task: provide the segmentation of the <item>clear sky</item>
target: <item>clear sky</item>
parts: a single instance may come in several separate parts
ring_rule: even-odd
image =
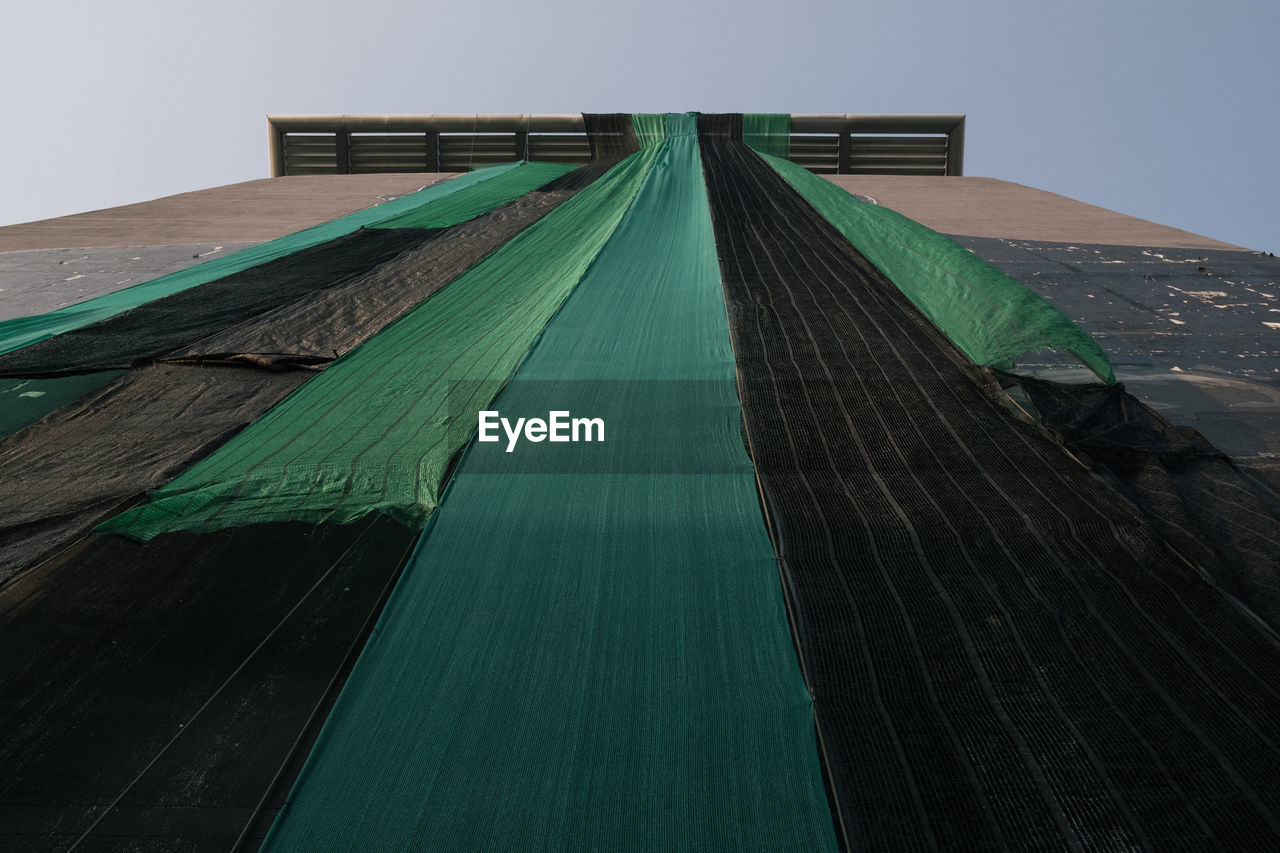
[[[1050,4],[1036,0],[801,0],[794,2],[667,0],[621,4],[580,0],[340,3],[329,0],[225,0],[195,4],[184,0],[23,0],[9,9],[0,36],[3,130],[0,141],[0,225],[43,218],[267,176],[266,115],[272,113],[474,113],[728,111],[815,113],[967,113],[966,173],[1016,181],[1258,250],[1280,252],[1280,171],[1277,167],[1280,4],[1277,0],[1077,0]]]

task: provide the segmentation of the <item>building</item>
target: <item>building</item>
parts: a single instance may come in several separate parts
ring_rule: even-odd
[[[0,262],[24,306],[74,287],[99,298],[0,325],[6,416],[0,604],[7,657],[3,671],[4,830],[18,849],[219,849],[256,846],[290,796],[269,848],[1028,849],[1265,847],[1278,837],[1276,634],[1275,354],[1266,345],[1278,267],[1275,259],[1003,181],[962,176],[958,117],[860,125],[851,117],[621,115],[457,121],[273,121],[273,163],[287,176],[0,231]],[[564,411],[603,420],[605,442],[470,441],[480,410],[528,418]],[[458,168],[519,161],[463,174],[361,173],[364,168]],[[894,141],[870,146],[865,127]]]

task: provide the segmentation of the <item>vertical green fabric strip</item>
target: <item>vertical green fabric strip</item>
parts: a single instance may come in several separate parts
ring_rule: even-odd
[[[1071,353],[1109,385],[1116,383],[1113,368],[1100,346],[1052,304],[952,240],[888,208],[861,201],[833,183],[792,162],[762,153],[764,160],[864,256],[881,271],[976,364],[1011,370],[1017,357],[1029,351],[1061,348]]]
[[[424,220],[433,218],[436,224],[428,226],[387,226],[383,227],[438,227],[460,223],[524,194],[540,183],[529,186],[529,179],[550,181],[556,174],[541,180],[547,173],[547,164],[508,163],[479,170],[425,188],[417,192],[352,214],[103,296],[43,314],[0,321],[0,355],[69,330],[79,328],[116,315],[150,301],[215,280],[396,217],[418,211]],[[432,216],[430,211],[438,205],[451,216]]]
[[[494,404],[503,417],[542,417],[557,409],[604,419],[604,442],[578,443],[472,443],[434,520],[395,591],[263,848],[269,851],[328,849],[817,851],[837,848],[814,740],[812,708],[790,641],[774,555],[760,516],[750,462],[741,442],[739,406],[717,257],[692,116],[672,116],[656,164],[615,234]]]
[[[380,220],[370,227],[387,229],[416,228],[426,229],[447,227],[471,220],[554,180],[578,167],[573,165],[535,162],[526,162],[464,192],[457,192]]]
[[[647,148],[661,145],[666,137],[666,116],[662,114],[631,114],[632,123],[642,148]]]
[[[634,154],[400,319],[342,357],[206,459],[151,496],[151,501],[103,524],[98,529],[144,540],[171,530],[212,530],[264,521],[350,522],[377,511],[410,526],[421,526],[437,503],[439,484],[449,461],[475,428],[474,411],[489,402],[611,235],[657,156],[655,149]],[[471,420],[454,418],[467,411]]]
[[[791,119],[790,114],[748,114],[743,114],[743,139],[746,144],[759,152],[788,160],[790,154],[789,146]]]

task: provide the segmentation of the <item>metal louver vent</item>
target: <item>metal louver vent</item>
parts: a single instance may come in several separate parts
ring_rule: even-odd
[[[388,172],[455,172],[498,163],[525,160],[577,164],[590,161],[590,149],[583,120],[579,114],[541,115],[268,116],[272,176]],[[878,116],[826,114],[791,116],[790,159],[817,173],[839,174],[956,175],[963,174],[964,115]]]

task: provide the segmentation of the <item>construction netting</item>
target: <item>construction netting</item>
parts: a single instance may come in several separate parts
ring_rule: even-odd
[[[1277,499],[1194,436],[1169,427],[1116,387],[1061,388],[992,374],[1026,349],[1066,347],[1110,381],[1105,355],[1075,328],[953,244],[784,161],[785,115],[585,115],[595,160],[581,169],[513,164],[465,176],[226,265],[15,331],[0,371],[0,585],[0,643],[26,652],[0,665],[0,728],[7,732],[2,794],[46,847],[72,846],[82,834],[132,838],[130,826],[179,807],[211,839],[278,818],[267,848],[602,849],[1272,849],[1280,840],[1280,690],[1274,575]],[[566,416],[592,440],[561,442],[529,428],[481,442],[481,411],[513,420]]]
[[[785,159],[790,157],[791,115],[787,114],[748,113],[742,115],[742,127],[743,141],[749,146],[762,153]]]
[[[975,363],[1002,369],[1012,368],[1018,356],[1031,351],[1060,348],[1071,353],[1109,385],[1116,380],[1109,359],[1094,340],[1048,301],[946,237],[886,207],[863,201],[789,160],[761,154],[774,169],[904,293],[921,312],[945,332]]]
[[[369,230],[356,232],[287,254],[280,258],[142,304],[111,317],[45,339],[0,356],[0,375],[52,374],[128,368],[139,360],[160,358],[230,328],[256,322],[260,316],[300,300],[310,301],[323,291],[376,269],[402,253],[428,242],[439,233],[421,230]]]
[[[141,491],[163,486],[270,409],[329,362],[381,330],[572,196],[583,183],[569,174],[546,185],[568,188],[537,190],[470,221],[447,229],[362,230],[140,306],[131,311],[0,356],[0,371],[9,371],[14,402],[4,419],[28,431],[0,442],[0,468],[9,487],[0,491],[0,551],[4,576],[15,574],[69,545],[100,521],[135,502]],[[38,375],[59,371],[91,371],[47,378]],[[102,368],[133,366],[126,374]]]
[[[504,182],[506,193],[492,194],[482,185],[515,171],[521,173],[531,168],[529,164],[511,163],[491,167],[429,186],[418,192],[325,223],[112,293],[43,314],[0,321],[0,354],[11,351],[43,339],[111,317],[154,300],[231,275],[306,248],[331,240],[423,206],[443,201],[456,193],[464,192],[475,193],[494,207],[520,194],[521,181]],[[462,213],[475,210],[475,206],[450,200],[449,207]],[[533,167],[541,176],[540,167]]]
[[[643,148],[651,147],[662,144],[666,137],[666,116],[662,114],[645,114],[632,114],[631,119],[639,144]]]
[[[0,568],[0,581],[17,574],[78,540],[103,519],[136,502],[145,490],[163,487],[197,461],[280,402],[311,376],[303,371],[272,371],[246,367],[153,365],[130,370],[0,442]]]
[[[216,534],[172,534],[143,545],[123,538],[88,536],[0,587],[0,638],[11,653],[0,655],[0,720],[4,727],[4,772],[0,774],[0,843],[6,850],[157,846],[172,850],[230,846],[245,829],[255,804],[268,792],[318,707],[323,710],[335,673],[369,628],[368,621],[412,548],[416,533],[387,518],[373,517],[350,525],[256,524]],[[106,805],[127,790],[127,807],[113,810]],[[102,837],[86,832],[103,812]],[[182,826],[169,824],[163,815],[183,814]]]
[[[329,362],[354,348],[425,300],[573,196],[578,190],[572,186],[562,189],[540,188],[473,220],[443,230],[430,232],[431,238],[365,274],[337,280],[327,287],[312,291],[253,318],[208,335],[171,354],[171,359],[203,361],[238,358],[240,354],[252,354],[254,358],[271,364]]]
[[[842,825],[851,849],[1084,849],[1102,846],[1179,850],[1208,844],[1241,850],[1269,846],[1278,833],[1270,804],[1280,802],[1273,731],[1280,705],[1269,676],[1280,654],[1277,636],[1173,554],[1153,527],[1042,430],[1005,406],[996,387],[891,282],[749,148],[724,135],[703,136],[704,161],[754,460],[784,571]]]
[[[573,170],[575,166],[564,164],[525,162],[490,179],[465,192],[456,192],[424,205],[419,205],[402,213],[378,220],[369,227],[381,229],[425,228],[442,228],[468,221],[549,183]]]
[[[1120,386],[1075,385],[1006,374],[1001,382],[1024,392],[1027,406],[1039,421],[1059,435],[1066,446],[1117,492],[1142,509],[1174,551],[1216,585],[1234,596],[1275,629],[1280,631],[1280,494],[1270,483],[1241,468],[1193,428],[1173,425]]]
[[[583,117],[585,129],[593,161],[600,161],[629,155],[639,150],[640,145],[631,115],[626,113],[598,114],[584,112]]]
[[[427,838],[437,849],[730,850],[832,850],[836,844],[812,734],[812,709],[793,654],[773,554],[759,514],[749,460],[740,440],[732,355],[692,116],[673,115],[649,174],[614,234],[493,405],[505,417],[547,416],[547,407],[604,416],[604,454],[561,454],[549,443],[508,454],[500,445],[473,444],[327,723],[264,850],[357,846],[404,850]],[[682,451],[669,444],[685,435]]]
[[[69,403],[102,386],[121,375],[121,371],[105,371],[61,377],[36,378],[32,377],[10,377],[0,378],[0,439],[36,422]]]
[[[653,164],[655,148],[629,157],[463,274],[426,302],[339,359],[199,465],[151,495],[149,502],[104,524],[99,530],[145,539],[167,530],[210,530],[256,522],[294,520],[348,522],[377,511],[411,526],[421,526],[437,503],[445,466],[474,430],[475,422],[455,415],[484,408],[605,243]]]

